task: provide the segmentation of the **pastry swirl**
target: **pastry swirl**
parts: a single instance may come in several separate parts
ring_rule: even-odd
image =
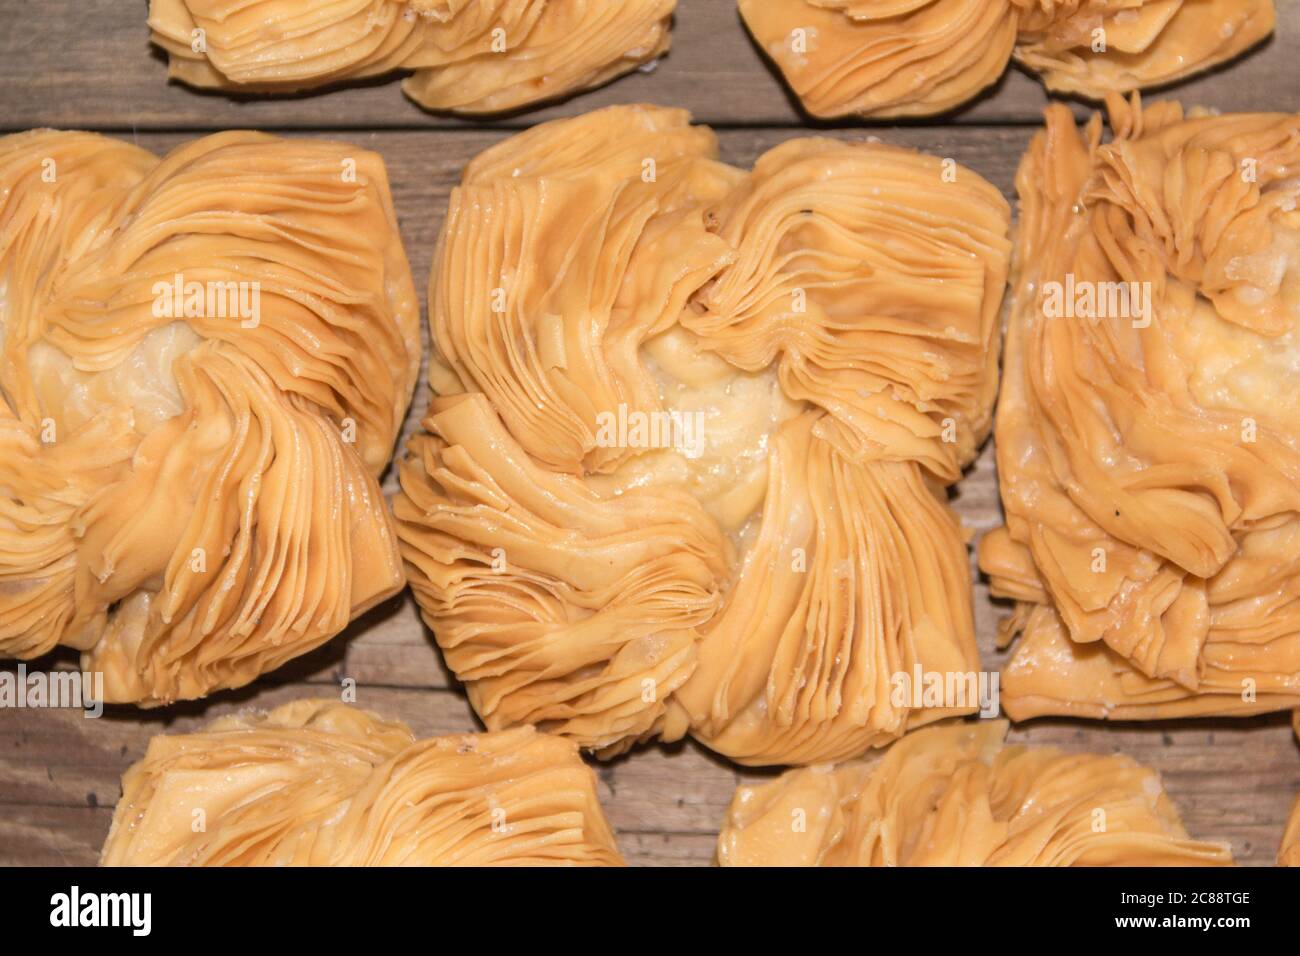
[[[358,614],[402,588],[403,575],[391,518],[376,480],[389,461],[419,369],[419,311],[381,159],[345,144],[235,132],[197,139],[161,159],[137,147],[94,134],[36,131],[0,139],[0,655],[33,659],[61,645],[79,649],[84,669],[103,672],[106,700],[154,705],[239,686],[326,641]]]
[[[425,109],[473,114],[516,110],[602,84],[666,53],[670,42],[670,23],[677,0],[337,0],[328,4],[305,0],[151,0],[149,20],[153,41],[169,54],[169,76],[194,87],[261,93],[292,92],[400,72],[412,73],[402,84],[405,94]]]
[[[1112,142],[1103,143],[1100,117],[1080,132],[1064,107],[1051,107],[1018,172],[1021,218],[997,428],[998,465],[1006,524],[980,541],[980,562],[996,594],[1018,602],[1002,637],[1022,636],[1002,681],[1004,709],[1015,719],[1051,714],[1134,719],[1247,714],[1296,707],[1300,698],[1300,407],[1292,396],[1300,306],[1300,117],[1281,114],[1187,115],[1173,102],[1143,108],[1115,99],[1111,104]]]
[[[1232,864],[1231,852],[1221,845],[1190,839],[1156,773],[1124,755],[1071,754],[1052,748],[1005,746],[1006,721],[938,725],[906,736],[876,760],[790,770],[768,783],[738,788],[718,840],[717,859],[722,866],[1220,866]]]
[[[229,866],[617,866],[623,863],[596,796],[596,780],[571,743],[524,728],[493,734],[465,734],[416,740],[406,725],[336,702],[303,699],[264,713],[246,713],[218,719],[196,733],[154,737],[145,756],[123,776],[123,792],[101,855],[102,865]]]
[[[798,138],[768,151],[749,172],[719,163],[714,135],[679,111],[642,106],[614,108],[539,126],[493,147],[472,162],[451,198],[430,282],[433,404],[403,463],[395,511],[412,588],[449,664],[489,729],[531,723],[601,752],[615,752],[646,736],[695,737],[742,763],[800,763],[854,755],[946,714],[976,709],[975,700],[925,708],[896,698],[891,682],[899,672],[977,672],[965,536],[944,495],[987,434],[996,382],[999,310],[1007,266],[1009,209],[995,188],[957,164],[876,143]],[[635,425],[676,422],[665,443]]]
[[[855,115],[876,118],[934,115],[960,106],[1000,79],[1012,59],[1041,77],[1050,91],[1097,99],[1174,82],[1230,60],[1266,38],[1275,27],[1273,0],[738,0],[743,20],[761,48],[771,57],[810,114],[828,118]]]

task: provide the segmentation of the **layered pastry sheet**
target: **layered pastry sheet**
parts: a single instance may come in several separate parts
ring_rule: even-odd
[[[596,779],[569,742],[524,727],[500,733],[455,735],[417,740],[405,725],[338,702],[302,699],[266,713],[244,713],[219,719],[193,734],[155,736],[145,756],[124,774],[123,790],[101,858],[102,865],[231,866],[617,866],[623,863],[596,796]]]
[[[979,558],[996,594],[1017,602],[1002,636],[1021,639],[1002,679],[1003,708],[1015,720],[1048,713],[1119,719],[1252,714],[1300,705],[1300,406],[1295,401],[1296,330],[1300,317],[1300,117],[1287,114],[1188,115],[1172,101],[1146,107],[1116,99],[1109,105],[1113,139],[1105,142],[1099,116],[1078,130],[1065,107],[1051,107],[1017,174],[1021,211],[996,437],[1005,526],[982,538]]]
[[[149,23],[153,41],[168,54],[170,76],[193,87],[250,93],[288,93],[407,72],[402,91],[425,109],[473,114],[513,111],[602,84],[663,55],[670,45],[670,25],[677,0],[334,0],[150,0]]]
[[[1263,41],[1274,29],[1274,0],[739,0],[740,13],[757,44],[773,61],[808,111],[818,117],[864,116],[874,118],[934,115],[963,105],[999,81],[1012,60],[1040,77],[1050,91],[1093,98],[1165,85],[1222,64]]]
[[[1006,721],[943,724],[910,734],[876,760],[790,770],[769,783],[738,788],[719,836],[716,858],[724,866],[1224,866],[1233,862],[1226,847],[1189,838],[1156,773],[1123,755],[1073,754],[1052,748],[1005,746]]]
[[[80,651],[83,670],[101,673],[107,701],[158,705],[241,685],[330,639],[361,612],[403,588],[404,580],[391,515],[376,480],[390,458],[417,377],[420,359],[419,309],[380,156],[342,143],[231,131],[180,146],[163,158],[105,135],[39,131],[0,138],[0,656],[34,659],[62,645]]]
[[[489,149],[470,163],[451,199],[430,279],[433,399],[423,432],[410,442],[395,508],[413,589],[450,667],[490,729],[530,723],[609,754],[647,737],[694,737],[743,764],[802,763],[852,756],[965,706],[916,706],[893,693],[896,673],[977,671],[965,536],[945,497],[990,429],[998,353],[998,318],[1009,257],[1007,204],[989,183],[955,163],[874,142],[795,138],[768,152],[748,171],[718,162],[715,136],[678,111],[637,105],[541,125]]]

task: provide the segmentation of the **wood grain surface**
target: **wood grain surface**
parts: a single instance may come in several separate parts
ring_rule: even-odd
[[[165,63],[149,49],[144,0],[0,0],[0,127],[9,132],[40,125],[105,130],[160,153],[201,132],[239,126],[343,139],[384,155],[416,284],[424,286],[449,191],[467,160],[514,128],[612,103],[646,101],[686,107],[719,130],[724,160],[743,165],[809,126],[749,40],[730,0],[680,0],[672,54],[652,72],[638,74],[540,111],[483,124],[426,114],[403,98],[396,82],[284,99],[233,98],[197,93],[165,82]],[[0,709],[0,864],[94,864],[120,790],[120,775],[157,733],[191,730],[222,713],[315,695],[335,695],[344,676],[357,680],[359,705],[405,720],[421,735],[476,729],[476,720],[406,594],[371,611],[334,640],[247,688],[156,711],[112,707],[97,721],[69,711]],[[1290,803],[1300,790],[1300,754],[1284,714],[1261,718],[1104,724],[1069,720],[1038,720],[1013,728],[1012,739],[1082,751],[1125,752],[1160,771],[1193,836],[1227,841],[1242,864],[1272,864]],[[627,859],[638,864],[696,865],[710,862],[717,830],[737,782],[769,775],[735,767],[690,742],[672,746],[650,745],[597,768],[604,803]],[[818,130],[841,139],[871,136],[955,159],[984,176],[1011,198],[1014,171],[1046,98],[1036,81],[1014,69],[991,95],[943,120],[901,126]],[[1300,3],[1280,0],[1279,36],[1235,65],[1165,94],[1226,110],[1300,110]],[[955,507],[977,535],[1000,522],[991,445],[955,492]],[[1004,657],[992,647],[996,621],[1004,612],[976,582],[977,626],[985,668],[998,667]],[[414,428],[427,400],[422,386],[406,423]],[[72,654],[55,656],[61,667],[75,664]]]

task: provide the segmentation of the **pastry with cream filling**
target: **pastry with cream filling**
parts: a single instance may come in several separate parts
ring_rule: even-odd
[[[145,756],[123,776],[123,790],[100,860],[107,866],[617,866],[623,863],[596,796],[596,780],[572,743],[522,727],[498,733],[463,734],[417,740],[405,725],[337,702],[303,699],[264,713],[245,713],[219,719],[195,733],[154,737]]]
[[[1006,523],[980,541],[980,561],[995,594],[1017,602],[1002,638],[1021,638],[1002,678],[1002,705],[1014,720],[1048,714],[1129,720],[1206,715],[1240,716],[1300,705],[1300,400],[1294,387],[1300,341],[1300,116],[1284,114],[1187,115],[1172,101],[1146,107],[1115,98],[1110,105],[1113,138],[1105,143],[1099,116],[1079,130],[1064,106],[1051,107],[1017,174],[1021,213],[997,430],[998,470]]]
[[[670,24],[677,0],[332,0],[151,0],[148,20],[153,41],[168,54],[170,76],[192,87],[259,93],[286,93],[404,72],[403,92],[425,109],[473,114],[511,111],[597,86],[662,56],[670,45]]]
[[[768,783],[738,788],[719,837],[716,857],[722,866],[1222,866],[1233,863],[1227,847],[1190,839],[1157,774],[1124,755],[1073,754],[1046,747],[1005,746],[1006,721],[981,721],[938,725],[907,736],[875,760],[792,769]]]
[[[376,480],[388,462],[418,374],[420,346],[418,305],[380,157],[347,144],[232,131],[189,142],[162,158],[126,142],[92,134],[41,130],[0,138],[0,657],[36,658],[61,645],[78,649],[84,670],[102,672],[107,701],[156,705],[241,685],[328,640],[364,610],[398,591],[405,582],[391,518]]]
[[[633,105],[544,124],[492,147],[470,163],[451,198],[430,281],[433,404],[403,463],[395,511],[412,587],[447,661],[490,730],[530,723],[607,754],[651,735],[673,740],[688,733],[742,764],[804,763],[852,756],[939,717],[975,710],[976,699],[919,700],[906,685],[915,675],[978,672],[964,532],[945,498],[987,434],[996,382],[999,313],[1009,256],[1007,204],[989,183],[954,163],[881,144],[806,137],[782,143],[745,170],[719,162],[714,134],[678,110]]]
[[[1011,59],[1040,76],[1050,91],[1094,98],[1167,84],[1229,61],[1270,35],[1275,19],[1273,0],[738,0],[741,14],[756,42],[776,64],[809,113],[821,117],[889,117],[933,115],[962,105],[999,80]]]

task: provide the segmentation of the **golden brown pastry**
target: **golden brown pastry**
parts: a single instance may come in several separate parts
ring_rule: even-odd
[[[571,743],[524,727],[498,733],[456,735],[416,740],[405,725],[331,700],[302,700],[269,711],[222,718],[193,734],[154,737],[145,756],[123,776],[123,793],[101,856],[101,865],[230,866],[367,866],[622,865],[622,861],[597,799],[595,777]]]
[[[819,117],[889,117],[931,115],[964,104],[1001,77],[1011,59],[1040,75],[1050,91],[1096,98],[1166,84],[1223,63],[1250,48],[1273,32],[1275,16],[1272,0],[738,0],[749,32],[777,65],[808,111]]]
[[[37,131],[0,138],[0,657],[36,658],[61,644],[81,650],[84,669],[103,672],[106,700],[154,705],[241,685],[326,641],[365,609],[401,589],[403,576],[392,525],[375,479],[388,461],[419,369],[418,306],[380,157],[345,144],[238,132],[210,136],[179,147],[163,159],[128,143],[92,134]]]
[[[726,866],[1220,866],[1233,863],[1228,848],[1190,839],[1156,773],[1123,755],[1069,754],[1056,749],[1004,746],[1006,721],[947,723],[908,735],[876,760],[790,770],[769,783],[738,788],[718,840],[717,861]]]
[[[446,657],[489,729],[529,723],[608,753],[653,734],[676,740],[688,732],[742,764],[800,763],[851,756],[943,715],[975,710],[975,698],[919,706],[895,676],[978,671],[964,534],[944,495],[987,434],[996,379],[999,309],[1007,267],[1009,209],[994,187],[954,163],[875,143],[796,138],[766,153],[750,173],[718,162],[715,136],[681,111],[635,105],[544,124],[489,149],[470,163],[451,198],[430,285],[433,400],[421,434],[411,441],[394,507],[413,589]]]
[[[149,24],[154,42],[168,52],[170,76],[194,87],[251,92],[290,92],[405,71],[415,71],[402,83],[405,94],[429,110],[480,113],[509,111],[597,86],[662,56],[670,45],[670,24],[677,0],[332,0],[150,0]]]
[[[1300,705],[1300,403],[1294,385],[1300,322],[1300,117],[1285,114],[1185,115],[1174,102],[1143,108],[1114,99],[1110,107],[1114,141],[1103,144],[1099,117],[1079,132],[1066,109],[1052,106],[1018,173],[1021,215],[997,432],[998,465],[1006,523],[981,541],[980,560],[995,593],[1019,602],[1003,636],[1023,635],[1002,682],[1002,705],[1014,720],[1047,714],[1136,719],[1257,713]]]

